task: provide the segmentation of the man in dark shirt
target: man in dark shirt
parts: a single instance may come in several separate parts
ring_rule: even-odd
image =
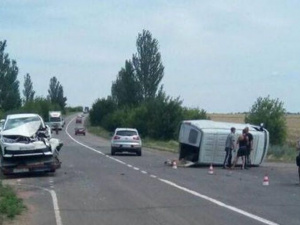
[[[249,169],[249,168],[251,165],[251,161],[250,156],[251,152],[253,149],[253,136],[249,131],[249,127],[246,127],[245,130],[246,130],[246,134],[248,138],[247,149],[246,148],[246,153],[245,157],[246,155],[245,165],[245,169]]]
[[[296,158],[296,163],[298,167],[298,171],[299,181],[299,186],[300,184],[300,137],[299,140],[297,142],[297,148],[296,148],[299,153],[297,157]]]

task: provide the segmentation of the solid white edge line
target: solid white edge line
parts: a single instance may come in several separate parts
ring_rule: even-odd
[[[222,202],[199,193],[186,188],[178,185],[170,181],[162,179],[159,178],[159,180],[169,185],[186,192],[198,197],[204,199],[222,207],[226,208],[235,212],[243,215],[250,218],[258,221],[265,224],[270,225],[279,225],[279,224],[268,220],[263,218],[247,212],[243,210],[237,208],[233,206],[227,205],[226,204]]]
[[[68,136],[75,142],[80,145],[93,151],[99,154],[104,155],[105,155],[103,152],[99,151],[96,150],[78,141],[71,136],[68,131],[68,128],[72,121],[75,120],[75,116],[67,125],[65,131]]]
[[[54,212],[55,215],[56,225],[63,225],[60,213],[60,209],[59,208],[57,196],[55,191],[53,190],[48,189],[43,187],[40,187],[35,185],[21,184],[24,186],[32,187],[40,189],[45,191],[49,193],[50,193],[52,200]]]
[[[200,198],[204,199],[222,207],[226,208],[230,210],[255,220],[268,225],[279,225],[279,224],[268,220],[245,211],[232,206],[226,204],[222,202],[199,193],[178,185],[170,181],[158,178],[160,181],[176,188],[191,194]],[[99,154],[104,155],[106,155],[100,151],[98,151],[84,144],[83,144],[72,137],[67,131],[68,128],[70,124],[75,118],[75,117],[67,124],[66,131],[67,135],[74,141],[80,145],[81,145]],[[114,158],[115,157],[110,157],[110,159],[112,159],[123,164],[127,164],[124,162],[119,160]],[[154,178],[158,177],[154,175],[150,175],[150,177]],[[127,166],[131,167],[133,166],[129,165]],[[60,225],[62,224],[58,224],[56,225]]]
[[[45,189],[50,192],[52,198],[54,210],[56,221],[56,225],[62,225],[62,220],[60,215],[60,211],[57,198],[56,192],[53,190],[49,190]]]
[[[126,165],[126,163],[120,160],[113,157],[108,157],[111,159],[115,161],[124,165]]]

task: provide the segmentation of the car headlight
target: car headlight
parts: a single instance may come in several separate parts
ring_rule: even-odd
[[[13,139],[7,138],[3,136],[2,135],[1,140],[3,143],[14,143],[15,141]]]

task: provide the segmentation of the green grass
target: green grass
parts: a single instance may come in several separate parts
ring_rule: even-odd
[[[159,149],[157,150],[167,151],[171,152],[178,153],[179,146],[178,142],[174,140],[164,141],[155,140],[147,138],[144,138],[143,141],[143,146],[150,148]]]
[[[92,126],[91,127],[88,123],[84,124],[86,125],[88,132],[89,132],[97,136],[98,136],[102,137],[106,139],[110,139],[112,135],[111,133],[100,127]]]
[[[283,162],[295,162],[295,159],[298,153],[295,148],[296,147],[292,147],[286,144],[287,145],[280,146],[276,145],[272,146],[269,147],[267,159],[268,161]]]
[[[18,198],[15,192],[12,188],[12,187],[5,185],[4,186],[0,180],[0,222],[2,218],[3,219],[7,218],[12,219],[17,215],[21,214],[24,209],[25,209],[25,205],[23,203],[22,199]]]

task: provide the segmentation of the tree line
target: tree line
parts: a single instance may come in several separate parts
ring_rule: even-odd
[[[9,54],[5,52],[6,45],[6,41],[0,41],[0,117],[3,118],[6,114],[17,113],[39,113],[46,121],[48,118],[48,112],[51,110],[56,110],[65,111],[66,105],[67,97],[65,97],[63,87],[60,83],[55,76],[50,79],[48,93],[47,97],[36,96],[30,74],[28,72],[24,77],[24,86],[22,91],[23,97],[21,97],[20,90],[20,83],[18,79],[17,80],[19,71],[16,60],[10,59]]]

